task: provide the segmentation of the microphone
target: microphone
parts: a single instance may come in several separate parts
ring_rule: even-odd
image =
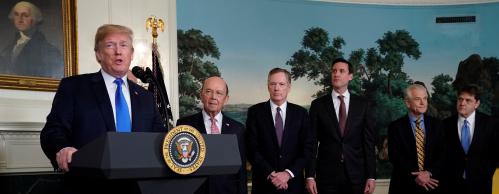
[[[145,79],[151,81],[147,83],[156,82],[155,77],[154,78],[152,70],[148,67],[147,66],[145,71],[144,78]]]
[[[145,72],[142,67],[136,66],[132,68],[132,74],[136,77],[140,79],[143,83],[154,83],[154,81],[152,76],[152,72],[148,67]],[[149,74],[149,75],[146,74],[150,73]]]

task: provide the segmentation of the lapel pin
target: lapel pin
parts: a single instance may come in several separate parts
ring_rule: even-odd
[[[229,123],[226,123],[227,128],[229,125]]]
[[[138,94],[135,90],[134,93],[135,95],[139,95]]]

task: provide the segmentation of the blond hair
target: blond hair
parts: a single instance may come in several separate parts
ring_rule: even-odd
[[[95,37],[94,50],[97,51],[98,49],[98,44],[105,38],[111,34],[123,34],[127,35],[132,43],[133,43],[133,32],[131,29],[125,26],[113,24],[107,24],[100,26],[97,30]],[[133,48],[133,44],[132,45],[132,50]]]

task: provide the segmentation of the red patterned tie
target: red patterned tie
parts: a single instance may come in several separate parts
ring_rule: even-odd
[[[344,102],[344,97],[343,95],[339,95],[338,97],[340,101],[339,114],[339,125],[342,138],[343,137],[345,133],[346,127],[346,122],[347,118],[346,111],[346,106]]]
[[[211,124],[211,134],[220,134],[220,131],[217,125],[216,124],[217,120],[214,118],[210,118]]]

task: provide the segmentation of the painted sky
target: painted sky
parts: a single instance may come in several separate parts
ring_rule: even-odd
[[[285,64],[292,54],[299,49],[304,32],[311,27],[321,27],[328,31],[331,37],[341,36],[347,42],[343,50],[347,59],[351,51],[361,48],[365,49],[376,46],[375,41],[383,36],[384,32],[405,29],[419,42],[422,55],[419,60],[405,59],[404,71],[413,79],[423,81],[429,86],[434,76],[443,73],[455,77],[458,63],[474,53],[478,53],[483,57],[499,56],[499,3],[451,6],[392,6],[344,4],[295,0],[179,0],[177,4],[177,17],[178,29],[196,28],[213,37],[221,53],[220,60],[211,59],[221,70],[222,76],[228,83],[231,91],[229,105],[242,103],[251,104],[269,99],[266,87],[266,77],[269,70],[274,67],[291,68]],[[292,83],[292,90],[288,98],[292,102],[303,105],[310,104],[313,95],[318,89],[312,82],[305,79],[300,79]],[[473,15],[477,16],[477,23],[445,24],[435,24],[435,16],[464,16]]]

